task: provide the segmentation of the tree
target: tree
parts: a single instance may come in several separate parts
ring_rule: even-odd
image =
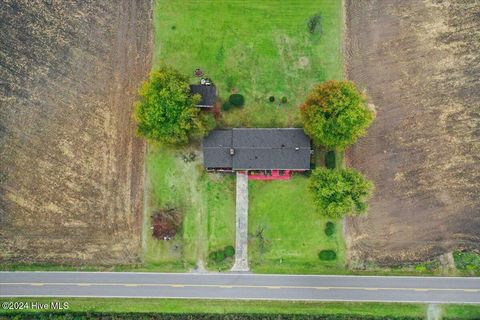
[[[191,96],[187,78],[174,69],[163,67],[151,73],[149,80],[144,83],[139,91],[140,98],[136,105],[135,112],[135,117],[138,126],[137,130],[140,135],[150,140],[168,144],[182,144],[186,143],[193,137],[200,137],[204,135],[216,125],[212,115],[200,111],[195,105],[202,98],[198,95]]]
[[[367,105],[366,98],[356,87],[352,82],[331,80],[316,86],[311,92],[304,103],[301,107],[301,113],[304,124],[304,131],[318,144],[332,149],[336,148],[343,149],[352,144],[360,137],[364,135],[366,130],[374,119],[374,113]]]
[[[351,169],[334,170],[325,168],[317,168],[312,173],[310,179],[309,186],[314,198],[314,202],[320,212],[326,216],[333,218],[340,218],[345,215],[349,215],[365,213],[368,207],[366,202],[370,197],[373,190],[373,186],[372,182],[363,177],[361,173]]]

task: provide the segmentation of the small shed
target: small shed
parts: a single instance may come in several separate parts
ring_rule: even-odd
[[[217,99],[217,91],[215,86],[213,85],[205,85],[199,84],[201,85],[190,85],[190,90],[192,95],[197,94],[201,95],[201,100],[196,106],[200,108],[212,108],[214,105]]]

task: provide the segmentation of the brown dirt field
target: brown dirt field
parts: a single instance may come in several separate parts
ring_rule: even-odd
[[[480,2],[476,0],[451,1],[421,0],[346,0],[346,23],[348,31],[345,44],[347,77],[365,88],[377,110],[377,118],[366,137],[360,140],[348,153],[349,165],[359,169],[375,182],[376,189],[367,217],[348,219],[348,242],[352,264],[361,261],[374,261],[379,264],[388,265],[424,260],[455,249],[480,249]]]
[[[145,145],[141,139],[135,137],[131,111],[139,82],[146,77],[151,65],[152,40],[151,19],[152,14],[151,1],[51,1],[8,0],[0,2],[0,137],[0,263],[50,263],[106,265],[120,263],[135,263],[141,260],[141,218]]]

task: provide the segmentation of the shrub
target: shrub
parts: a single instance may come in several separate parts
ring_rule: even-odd
[[[335,161],[335,152],[333,151],[328,151],[325,155],[325,164],[327,168],[331,169],[335,169],[336,166]]]
[[[225,111],[229,111],[233,106],[229,101],[227,101],[223,103],[222,108]]]
[[[457,251],[453,253],[453,254],[455,265],[457,269],[469,271],[473,273],[480,273],[480,254],[479,254],[472,252],[463,252]]]
[[[223,261],[224,259],[225,261],[225,254],[223,250],[218,250],[220,251],[216,251],[215,258],[215,262],[219,263]]]
[[[318,33],[321,34],[323,30],[322,29],[322,17],[320,14],[316,14],[313,16],[311,16],[307,22],[307,27],[310,34]]]
[[[226,246],[224,249],[224,253],[226,257],[233,257],[235,253],[235,250],[233,246]]]
[[[335,224],[331,222],[327,222],[326,225],[325,229],[324,231],[327,236],[332,236],[334,234],[335,230]]]
[[[281,99],[281,102],[285,104],[285,102],[286,104],[288,100],[287,97],[283,96]]]
[[[312,138],[316,144],[332,149],[343,149],[352,144],[360,137],[365,135],[367,129],[373,120],[375,115],[373,111],[367,105],[366,98],[352,82],[331,80],[316,86],[310,93],[301,107],[301,113],[305,131]]]
[[[171,28],[171,30],[176,30],[176,26],[174,25],[172,25]]]
[[[327,217],[336,218],[341,218],[346,215],[365,213],[368,207],[366,202],[370,198],[373,188],[372,182],[363,177],[361,173],[351,169],[332,170],[325,168],[316,168],[311,174],[309,181],[309,188],[313,195],[314,202],[319,212]]]
[[[244,105],[244,99],[243,95],[239,94],[232,94],[231,96],[230,94],[229,100],[230,104],[234,105],[232,106],[240,107]]]
[[[331,261],[336,259],[336,252],[332,250],[323,250],[319,252],[319,259],[323,261]]]
[[[269,101],[273,103],[275,101],[275,97],[274,96],[270,96],[269,99]]]

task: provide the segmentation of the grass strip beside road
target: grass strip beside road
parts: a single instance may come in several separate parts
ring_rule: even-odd
[[[167,299],[144,299],[96,298],[2,298],[1,302],[45,303],[58,302],[68,302],[69,306],[68,312],[99,312],[112,314],[125,313],[185,313],[189,314],[202,313],[222,314],[229,313],[254,314],[285,314],[308,315],[345,315],[361,317],[391,317],[395,318],[406,317],[423,319],[427,312],[427,306],[422,304],[386,303],[348,303],[326,302],[297,302],[275,301],[246,301]],[[477,319],[480,315],[480,305],[446,305],[442,306],[444,319]],[[20,314],[35,311],[30,309],[12,311],[1,309],[0,315],[7,315]],[[38,312],[51,312],[51,309]]]
[[[400,315],[413,317],[426,315],[426,306],[418,304],[396,304],[374,303],[323,303],[301,302],[263,301],[239,301],[217,300],[193,300],[171,299],[119,299],[108,298],[104,299],[84,298],[3,298],[2,303],[6,301],[36,303],[69,302],[69,312],[100,312],[117,313],[130,312],[147,313],[151,312],[160,313],[232,313],[297,314],[327,315],[344,314],[363,316],[381,315],[386,316]],[[0,314],[13,313],[8,310],[1,310]],[[18,311],[30,312],[34,310],[30,309]]]

